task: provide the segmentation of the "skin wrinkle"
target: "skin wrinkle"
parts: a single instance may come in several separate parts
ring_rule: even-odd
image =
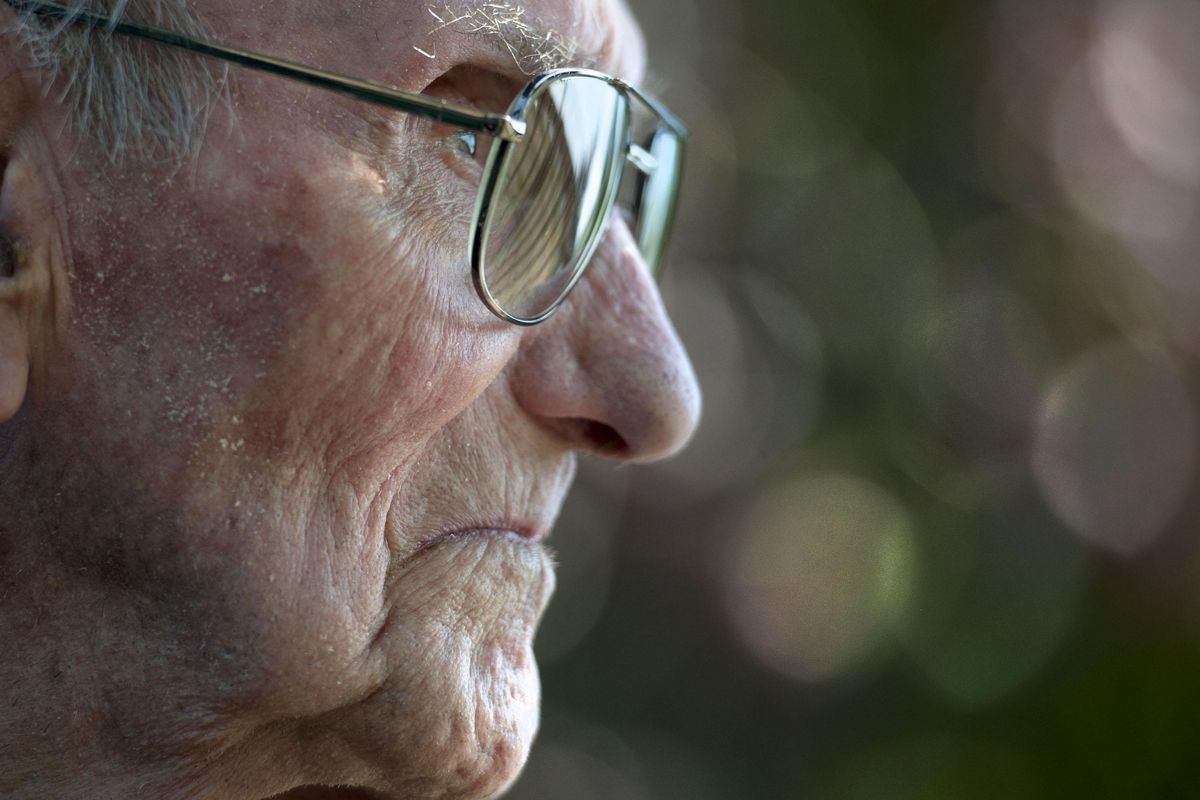
[[[387,136],[343,99],[242,70],[231,92],[239,131],[217,117],[189,175],[152,163],[111,165],[99,142],[30,135],[0,162],[30,164],[28,190],[13,195],[42,246],[17,273],[72,276],[63,335],[30,364],[38,378],[20,416],[0,420],[0,437],[13,440],[0,485],[0,549],[14,554],[0,565],[0,640],[18,643],[0,656],[0,707],[18,701],[19,716],[0,721],[0,794],[68,799],[102,796],[258,800],[303,784],[349,783],[395,797],[481,798],[514,780],[535,732],[539,689],[529,641],[554,584],[550,558],[543,547],[510,537],[459,536],[415,554],[432,536],[477,525],[548,530],[571,481],[576,451],[603,453],[600,443],[564,431],[563,420],[588,419],[642,434],[629,457],[651,457],[681,444],[693,426],[689,367],[659,362],[685,358],[679,350],[630,352],[622,329],[644,330],[648,342],[669,341],[654,286],[641,280],[613,287],[629,264],[587,276],[570,308],[540,328],[522,330],[493,318],[472,291],[464,225],[439,219],[459,198],[473,202],[466,180],[448,180],[445,134],[426,125],[395,125]],[[441,31],[438,62],[355,45],[380,38],[400,53],[426,33],[428,22],[399,24],[393,3],[368,1],[330,23],[296,23],[289,3],[246,9],[231,0],[196,2],[220,39],[259,42],[263,49],[421,88],[456,70],[454,90],[481,103],[496,89],[484,75],[522,80],[506,51],[464,32]],[[68,112],[39,90],[34,110],[0,105],[0,125],[58,131]],[[560,0],[535,0],[529,11],[575,38],[638,44],[636,32],[614,37],[570,27],[583,18]],[[678,385],[633,393],[645,407],[598,396],[665,372],[680,376]],[[636,294],[623,321],[595,312],[590,299]],[[57,681],[24,665],[67,654],[74,666]],[[624,8],[605,0],[588,0],[607,25],[630,25]],[[595,348],[586,369],[552,381],[584,346]],[[50,731],[37,758],[20,733]],[[642,57],[614,52],[606,67],[618,72]],[[41,295],[20,310],[45,307],[49,283],[29,282]],[[674,409],[670,432],[645,432],[663,424],[659,408]],[[38,197],[61,197],[60,206],[38,214]],[[99,736],[96,719],[121,735]]]

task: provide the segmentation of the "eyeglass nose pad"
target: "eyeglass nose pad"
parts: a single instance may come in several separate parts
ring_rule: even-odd
[[[652,176],[658,168],[658,162],[652,153],[640,145],[631,142],[626,157],[628,161],[641,172],[648,176]]]
[[[658,279],[661,275],[664,254],[674,222],[683,162],[685,142],[681,133],[660,122],[649,138],[647,146],[631,143],[628,162],[636,168],[637,182],[632,201],[634,221],[632,227],[643,258],[652,276]]]

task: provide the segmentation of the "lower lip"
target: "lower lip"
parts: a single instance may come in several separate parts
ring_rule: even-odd
[[[292,790],[281,795],[277,795],[268,800],[380,800],[380,795],[362,789],[309,786]]]

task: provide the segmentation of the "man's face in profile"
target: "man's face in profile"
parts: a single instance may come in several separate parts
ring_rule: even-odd
[[[0,261],[0,555],[0,687],[0,752],[15,753],[0,771],[0,792],[19,797],[150,797],[263,798],[301,787],[361,787],[379,793],[309,788],[292,797],[485,797],[514,780],[536,728],[539,690],[530,639],[553,586],[553,567],[542,545],[571,482],[576,452],[641,462],[681,448],[695,426],[700,401],[694,377],[627,228],[615,221],[584,278],[553,319],[534,328],[518,328],[491,315],[472,288],[466,245],[481,166],[454,129],[235,68],[227,102],[215,105],[204,141],[183,166],[128,158],[114,164],[83,134],[75,135],[13,35],[0,37]],[[192,4],[212,38],[500,112],[529,78],[508,37],[470,25],[438,25],[444,8],[404,1],[250,3],[208,0]],[[524,16],[605,72],[636,82],[645,62],[641,37],[621,0],[531,0]],[[14,14],[0,5],[0,30],[13,28]]]

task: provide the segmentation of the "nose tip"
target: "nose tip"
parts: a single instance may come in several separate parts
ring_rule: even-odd
[[[639,462],[650,462],[669,457],[685,447],[698,426],[701,405],[700,392],[690,365],[680,349],[682,358],[679,364],[667,366],[647,360],[638,363],[636,357],[624,360],[621,374],[616,375],[595,394],[581,395],[577,410],[580,416],[557,418],[556,427],[573,441],[574,447],[610,458]],[[595,372],[589,372],[588,379],[595,381]]]
[[[668,457],[686,446],[698,426],[701,410],[701,393],[692,364],[662,305],[661,297],[623,224],[614,226],[582,281],[553,319],[534,329],[518,358],[513,387],[520,404],[569,441],[574,448],[629,461],[646,462]]]
[[[626,343],[630,350],[622,354],[612,353],[613,360],[622,359],[621,369],[607,389],[611,394],[606,415],[617,422],[613,427],[624,443],[620,456],[629,460],[652,461],[668,457],[683,449],[690,440],[698,426],[701,410],[701,394],[692,365],[672,326],[663,315],[664,332],[670,335],[659,340],[647,339]]]

